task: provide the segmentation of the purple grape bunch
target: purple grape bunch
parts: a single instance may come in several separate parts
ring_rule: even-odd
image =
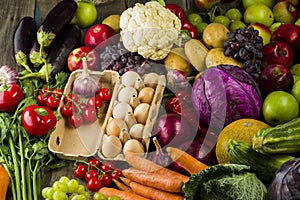
[[[224,43],[224,50],[225,48],[224,54],[242,62],[242,68],[252,76],[255,81],[258,81],[261,70],[262,60],[263,56],[262,51],[263,44],[263,40],[261,36],[259,36],[259,32],[252,27],[248,27],[244,28],[240,28],[234,31],[227,33],[227,39]]]

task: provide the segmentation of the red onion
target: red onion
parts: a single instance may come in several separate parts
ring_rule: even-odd
[[[17,71],[12,68],[12,67],[7,65],[3,65],[2,67],[1,65],[0,72],[0,85],[7,84],[14,84],[18,82],[17,79],[18,75]]]
[[[188,140],[192,140],[195,133],[192,133],[188,123],[185,118],[184,118],[177,114],[173,113],[168,113],[159,117],[155,126],[152,133],[153,136],[156,136],[161,146],[164,147],[167,145],[170,146],[178,146],[183,142]]]

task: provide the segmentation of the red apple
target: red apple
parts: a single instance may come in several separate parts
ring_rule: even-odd
[[[294,83],[292,74],[288,68],[286,66],[278,64],[271,64],[262,70],[262,71],[259,78],[259,85],[263,94],[266,95],[273,91],[277,91],[279,90],[283,91],[290,92],[292,88]]]
[[[294,58],[294,53],[290,45],[287,43],[283,41],[273,41],[263,46],[262,50],[263,58],[263,66],[267,66],[271,64],[279,64],[289,67],[293,64]]]
[[[298,26],[294,24],[282,24],[273,32],[272,36],[272,40],[279,40],[287,42],[292,47],[294,54],[299,53],[300,51],[300,26]],[[295,58],[296,60],[300,60],[300,58],[296,57]]]
[[[276,2],[288,1],[289,2],[296,6],[298,5],[298,0],[277,0]]]
[[[93,49],[89,47],[83,46],[75,49],[69,54],[67,62],[68,63],[68,67],[71,72],[82,68],[83,66],[82,62],[82,58],[85,57],[87,61],[87,65],[90,70],[94,70],[96,71],[100,69],[99,60],[99,56],[97,52]]]
[[[273,8],[272,11],[273,12],[275,21],[285,23],[293,23],[298,19],[298,15],[299,11],[297,7],[290,2],[288,1],[281,1],[277,3],[276,3]]]
[[[85,35],[84,42],[85,46],[87,46],[93,48],[94,48],[100,44],[104,41],[109,38],[115,34],[113,29],[109,26],[105,24],[96,24],[88,29]]]
[[[263,39],[263,43],[264,45],[269,43],[271,40],[272,33],[271,32],[270,28],[262,24],[258,23],[252,23],[248,25],[248,27],[252,27],[256,30],[258,30],[259,34]]]
[[[194,0],[194,2],[197,8],[200,8],[198,9],[205,11],[203,10],[208,10],[214,6],[216,4],[220,2],[220,0]]]

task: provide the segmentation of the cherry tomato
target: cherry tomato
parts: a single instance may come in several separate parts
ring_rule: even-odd
[[[97,170],[93,169],[91,169],[91,170],[86,172],[85,177],[84,177],[87,182],[92,178],[94,178],[92,177],[98,178],[98,174]]]
[[[105,174],[101,174],[100,179],[99,179],[101,183],[102,186],[106,187],[110,186],[112,182],[112,178],[110,174],[111,173],[103,173]]]
[[[97,119],[97,113],[96,109],[91,107],[88,107],[84,109],[83,112],[83,116],[84,122],[88,123],[92,123],[96,121]]]
[[[104,88],[106,87],[102,88],[98,91],[98,95],[102,101],[110,101],[112,94],[112,90],[111,90],[108,88]]]
[[[88,181],[87,186],[88,190],[92,192],[97,192],[101,187],[101,182],[98,178],[94,177],[92,178]]]
[[[102,103],[102,99],[101,101],[100,97],[96,96],[94,97],[89,98],[87,102],[87,106],[90,107],[95,108],[97,111],[100,107],[101,109]]]
[[[37,101],[38,105],[45,106],[46,106],[47,98],[48,100],[49,95],[45,93],[39,93],[37,97]]]
[[[85,178],[85,175],[87,171],[87,169],[86,165],[79,163],[73,171],[74,176],[77,178],[81,179]]]
[[[60,101],[60,100],[57,96],[53,95],[51,95],[47,98],[46,105],[46,106],[53,110],[56,110],[58,108]]]
[[[64,104],[63,104],[61,108],[61,114],[65,117],[70,117],[73,113],[73,107],[71,102],[69,102]]]
[[[66,103],[70,101],[71,100],[75,102],[78,102],[78,95],[73,93],[69,93],[64,99],[64,103]]]
[[[100,168],[102,170],[100,171],[107,172],[114,170],[113,169],[113,165],[109,162],[105,162],[107,163],[102,164]]]
[[[62,89],[55,88],[54,90],[53,88],[52,94],[53,94],[60,99],[62,97],[64,90]]]
[[[24,97],[24,96],[23,92],[21,88],[18,84],[2,84],[0,88],[0,112],[6,112],[11,113],[15,112],[16,109],[19,104]]]
[[[123,176],[122,171],[121,169],[117,168],[118,169],[114,169],[111,174],[112,179],[118,179]]]
[[[91,169],[95,169],[96,168],[100,169],[101,165],[101,161],[94,157],[88,160],[88,164],[90,165]]]
[[[82,115],[81,115],[74,113],[70,116],[69,120],[70,124],[74,127],[77,128],[75,127],[80,127],[83,123],[83,119]]]

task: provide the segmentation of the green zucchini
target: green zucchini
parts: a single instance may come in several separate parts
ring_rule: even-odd
[[[275,126],[274,127],[264,128],[258,131],[256,135],[252,138],[252,148],[256,150],[258,152],[266,154],[285,154],[296,153],[300,151],[300,117],[292,120],[286,123]]]
[[[275,155],[263,154],[258,152],[253,149],[252,148],[251,144],[243,141],[234,140],[230,140],[228,143],[228,151],[231,162],[237,164],[241,164],[250,166],[250,168],[260,179],[266,183],[270,183],[276,171],[280,168],[282,164],[294,158],[293,156],[285,155]]]

